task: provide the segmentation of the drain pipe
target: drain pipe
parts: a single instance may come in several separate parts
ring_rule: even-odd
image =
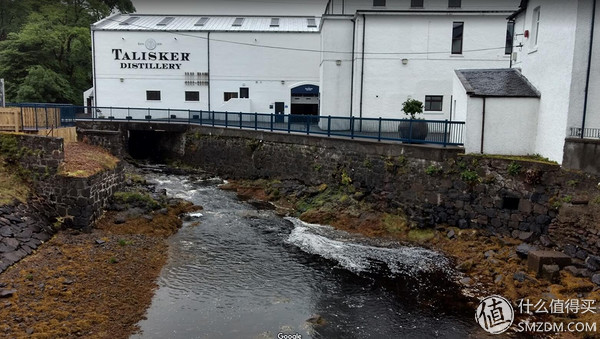
[[[210,30],[207,34],[207,70],[208,76],[207,74],[208,85],[207,89],[208,95],[208,110],[210,113],[211,109],[211,81],[210,60],[210,32],[211,34]]]
[[[588,102],[589,86],[591,70],[592,62],[593,47],[594,37],[595,19],[596,15],[596,7],[597,1],[595,0],[593,2],[592,16],[590,38],[588,61],[586,79],[586,84],[584,94],[584,102],[582,123],[581,132],[580,138],[584,138],[585,125],[586,121],[587,110]]]
[[[486,106],[486,96],[482,97],[483,101],[482,116],[481,137],[480,153],[483,154],[484,152],[484,146],[485,126]]]
[[[359,116],[362,120],[363,106],[363,99],[364,77],[364,72],[365,42],[366,19],[365,14],[363,14],[363,16],[363,26],[362,37],[361,66],[361,80],[360,95],[360,99]]]
[[[352,35],[352,44],[351,65],[351,79],[350,86],[351,84],[350,99],[350,117],[352,117],[353,113],[353,102],[354,92],[353,94],[354,88],[354,79],[355,57],[355,52],[356,24],[356,20],[352,19],[353,26]]]

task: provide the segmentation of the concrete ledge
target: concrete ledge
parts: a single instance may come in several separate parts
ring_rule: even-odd
[[[596,175],[600,175],[600,139],[567,138],[565,141],[564,151],[563,166],[569,169],[579,170]]]

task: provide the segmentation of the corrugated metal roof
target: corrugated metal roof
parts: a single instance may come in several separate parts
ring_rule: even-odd
[[[254,16],[191,16],[182,16],[140,15],[134,14],[128,15],[118,14],[102,20],[92,25],[92,30],[137,31],[236,31],[285,32],[318,32],[320,22],[320,18],[312,17],[301,17],[267,16],[262,17]],[[234,23],[237,18],[244,18],[243,23],[239,26],[234,26]],[[271,23],[274,17],[279,18],[279,26],[272,26]],[[203,25],[196,25],[201,18],[209,18]],[[310,19],[315,19],[316,26],[309,24]],[[164,25],[158,25],[167,21],[169,22]],[[166,18],[174,18],[169,21]],[[140,18],[134,20],[131,18]],[[127,22],[129,24],[121,24]]]

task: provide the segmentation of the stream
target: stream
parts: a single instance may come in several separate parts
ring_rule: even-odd
[[[327,226],[307,224],[295,218],[281,218],[270,209],[260,209],[237,198],[235,193],[219,189],[220,179],[197,180],[190,176],[180,176],[152,173],[147,178],[171,196],[182,198],[204,207],[201,213],[194,214],[169,241],[171,250],[169,261],[162,271],[158,282],[159,288],[147,313],[147,319],[139,323],[141,331],[132,338],[344,338],[477,338],[485,336],[473,318],[474,311],[459,293],[449,260],[437,252],[388,241],[369,239],[339,231]]]

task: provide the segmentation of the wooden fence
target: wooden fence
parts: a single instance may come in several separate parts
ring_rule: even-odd
[[[61,127],[61,115],[60,108],[46,107],[24,107],[22,108],[0,108],[0,130],[5,131],[12,131],[16,132],[23,131],[32,131],[40,129],[49,129]]]

